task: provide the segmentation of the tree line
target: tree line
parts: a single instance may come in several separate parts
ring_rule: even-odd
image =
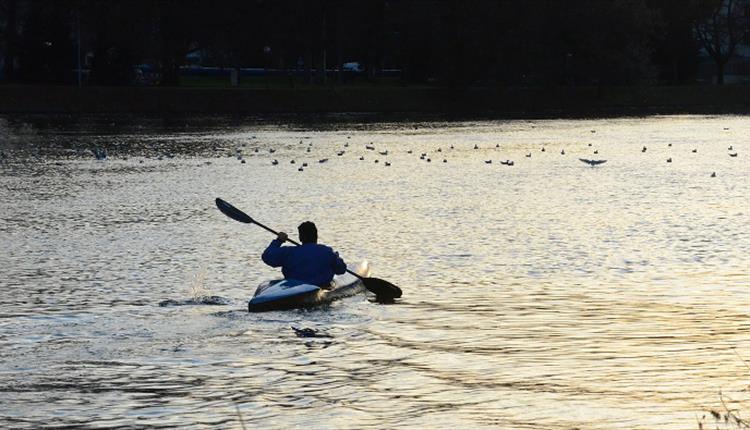
[[[345,62],[356,61],[363,66],[367,79],[377,80],[384,70],[398,70],[402,84],[432,84],[455,88],[482,85],[597,85],[682,84],[694,82],[701,51],[713,59],[718,83],[723,83],[724,69],[748,34],[749,1],[741,0],[348,0],[0,0],[0,57],[4,82],[72,83],[79,60],[85,60],[89,83],[104,85],[127,85],[134,81],[134,64],[150,64],[158,71],[161,85],[178,85],[188,52],[201,52],[201,65],[225,68],[258,67],[296,73],[310,84],[341,80],[341,72],[329,78],[325,70],[340,70]]]

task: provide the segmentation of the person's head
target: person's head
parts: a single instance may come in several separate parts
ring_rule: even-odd
[[[298,227],[299,238],[302,243],[317,243],[317,229],[314,223],[310,221],[306,221],[301,224]]]

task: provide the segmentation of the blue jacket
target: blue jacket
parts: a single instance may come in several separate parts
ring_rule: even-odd
[[[262,255],[262,260],[271,267],[282,267],[282,272],[285,278],[298,280],[320,286],[328,285],[332,281],[334,274],[343,274],[346,270],[346,264],[329,246],[313,243],[307,243],[297,246],[282,247],[282,242],[278,240],[273,240]]]

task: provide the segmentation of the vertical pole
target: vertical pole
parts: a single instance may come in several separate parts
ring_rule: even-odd
[[[322,56],[323,82],[324,87],[327,83],[327,52],[325,48],[323,50]]]
[[[322,0],[321,5],[320,13],[321,12],[320,44],[322,52],[321,53],[321,76],[320,76],[322,85],[325,86],[327,82],[327,75],[326,52],[326,12],[327,14],[326,6],[326,2]]]
[[[81,58],[81,39],[80,16],[80,5],[76,13],[77,35],[77,79],[79,89],[82,85],[82,81]]]

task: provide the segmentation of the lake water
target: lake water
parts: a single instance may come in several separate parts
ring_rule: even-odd
[[[736,407],[747,413],[750,349],[750,163],[750,118],[685,116],[590,120],[480,121],[467,122],[407,121],[395,123],[345,116],[306,121],[293,118],[217,118],[51,117],[0,117],[0,292],[0,426],[18,428],[49,426],[111,427],[308,428],[696,429],[716,427],[709,411]],[[321,241],[332,246],[351,264],[368,259],[373,275],[401,286],[405,296],[393,305],[378,304],[361,294],[318,309],[248,314],[245,303],[259,283],[277,275],[259,257],[273,236],[256,226],[240,224],[220,214],[213,202],[220,196],[268,226],[296,234],[296,225],[308,219],[317,223]],[[226,305],[159,306],[166,300],[185,302],[203,295],[221,296]],[[96,161],[91,148],[106,149],[108,158]],[[315,337],[299,337],[293,328],[317,331]],[[578,158],[608,160],[592,168]]]

